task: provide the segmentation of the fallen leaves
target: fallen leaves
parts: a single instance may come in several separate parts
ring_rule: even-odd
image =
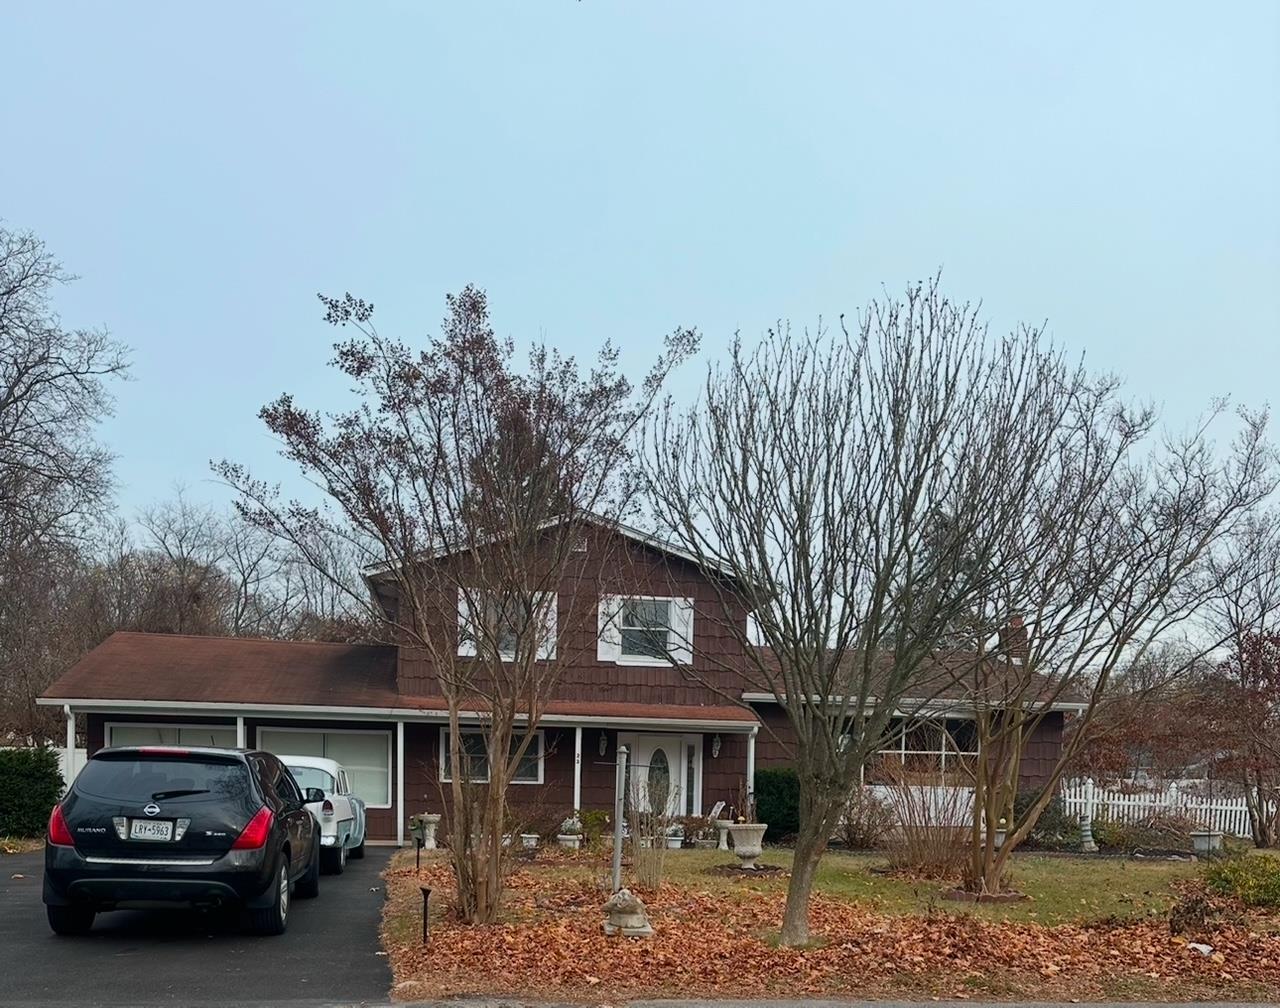
[[[966,915],[889,916],[862,905],[815,894],[810,912],[811,945],[797,949],[774,946],[769,939],[781,920],[783,897],[779,892],[736,892],[667,884],[644,898],[655,933],[651,939],[608,938],[601,931],[603,893],[589,865],[574,874],[559,860],[553,870],[537,863],[522,866],[511,878],[504,922],[484,927],[467,927],[445,916],[433,919],[431,944],[423,946],[415,939],[387,942],[397,982],[411,982],[416,997],[471,993],[594,998],[602,990],[613,996],[865,996],[872,992],[957,996],[995,987],[1071,997],[1100,996],[1118,979],[1190,984],[1203,992],[1234,993],[1241,983],[1280,989],[1280,939],[1226,922],[1213,931],[1212,955],[1204,956],[1171,938],[1166,924],[1160,920],[1054,925],[994,921]],[[421,910],[417,887],[427,884],[447,899],[453,883],[445,865],[424,866],[421,873],[394,864],[387,872],[387,934],[414,934]]]

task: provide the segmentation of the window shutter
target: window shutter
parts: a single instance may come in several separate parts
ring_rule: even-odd
[[[557,635],[557,609],[558,601],[556,593],[540,593],[538,601],[539,614],[542,622],[542,632],[537,653],[537,660],[545,660],[554,659],[556,655]]]
[[[672,659],[676,664],[691,665],[693,656],[694,612],[694,600],[690,598],[677,598],[672,600],[672,626],[673,636],[671,652]]]
[[[604,662],[617,662],[621,657],[621,627],[620,620],[622,599],[618,596],[605,595],[601,597],[598,609],[598,629],[597,660]]]
[[[459,588],[458,595],[458,642],[457,655],[462,656],[473,657],[477,655],[476,638],[473,627],[468,600],[464,589]]]

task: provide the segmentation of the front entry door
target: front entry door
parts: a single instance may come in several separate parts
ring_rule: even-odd
[[[630,747],[628,779],[629,787],[628,802],[640,811],[659,812],[671,817],[681,816],[696,808],[698,781],[697,751],[701,746],[681,735],[662,735],[636,734],[622,740]]]

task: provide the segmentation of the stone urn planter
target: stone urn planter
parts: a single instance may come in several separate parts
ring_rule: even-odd
[[[740,867],[744,870],[757,870],[756,859],[761,855],[764,835],[768,827],[763,823],[735,823],[730,825],[728,831],[733,839],[733,848],[741,863]]]
[[[533,849],[537,847],[539,839],[539,834],[521,834],[520,837],[523,849]]]
[[[1006,840],[1007,830],[1005,827],[999,827],[994,830],[994,846],[996,850],[1002,848]]]
[[[409,822],[410,834],[416,841],[420,841],[423,849],[432,850],[437,849],[436,833],[442,818],[441,814],[430,814],[424,813],[410,818]]]
[[[729,850],[728,837],[730,828],[734,823],[730,820],[715,820],[714,824],[718,832],[718,840],[717,849],[726,851]]]
[[[582,834],[558,834],[556,838],[559,846],[568,849],[579,849],[582,838]]]
[[[1207,855],[1221,848],[1223,833],[1219,831],[1209,830],[1198,830],[1190,832],[1194,852],[1199,855]]]

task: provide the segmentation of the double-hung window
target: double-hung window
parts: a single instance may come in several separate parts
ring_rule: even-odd
[[[461,758],[465,763],[466,779],[473,783],[487,783],[490,778],[489,738],[485,733],[477,731],[465,731],[460,733]],[[544,736],[540,730],[533,734],[512,778],[512,784],[543,784]],[[453,778],[449,729],[445,728],[440,731],[440,778],[443,783],[451,782]],[[508,758],[516,752],[522,737],[518,735],[511,740]]]
[[[511,596],[499,597],[496,593],[469,589],[458,589],[458,655],[474,657],[482,652],[495,653],[500,661],[508,662],[516,660],[522,632],[530,636],[538,660],[554,659],[556,655],[557,613],[557,596],[553,593],[537,593],[527,598]]]
[[[644,665],[688,664],[692,662],[694,621],[693,600],[688,598],[644,596],[605,596],[600,600],[597,656],[599,661]]]

